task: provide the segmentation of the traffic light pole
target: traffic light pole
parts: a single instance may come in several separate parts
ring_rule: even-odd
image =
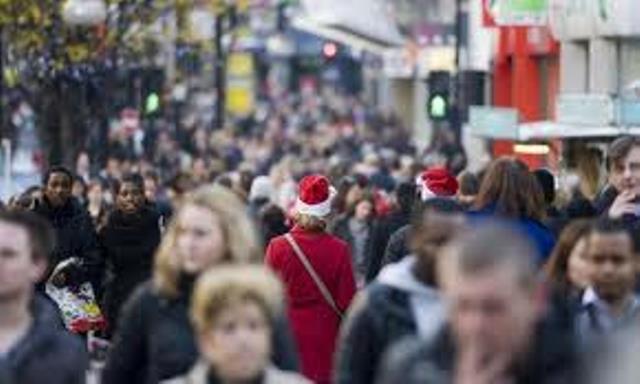
[[[455,9],[455,13],[456,17],[455,26],[456,43],[455,48],[455,63],[456,73],[454,77],[454,105],[451,123],[456,136],[456,140],[460,143],[462,134],[462,102],[463,98],[462,91],[462,81],[461,58],[463,27],[462,0],[456,0]]]
[[[4,41],[4,25],[0,24],[0,139],[3,138],[3,135],[9,136],[8,129],[5,125],[5,120],[6,112],[5,114],[4,91],[4,52],[5,48]]]
[[[223,24],[225,16],[225,12],[220,12],[216,14],[215,23],[215,72],[216,94],[216,111],[213,130],[223,129],[225,125],[226,86],[225,69],[225,54],[223,50],[222,38],[223,36]]]

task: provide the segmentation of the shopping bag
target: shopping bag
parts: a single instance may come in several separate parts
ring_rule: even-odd
[[[78,285],[74,285],[59,287],[55,286],[50,279],[46,285],[46,292],[56,304],[60,310],[65,327],[70,331],[76,333],[85,333],[92,331],[104,330],[106,327],[106,321],[97,303],[94,291],[90,283],[86,282]],[[69,259],[57,266],[52,274],[52,278],[54,276],[72,263],[77,262],[77,260]]]

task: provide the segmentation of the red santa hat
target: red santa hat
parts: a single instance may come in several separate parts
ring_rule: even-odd
[[[427,170],[420,174],[416,180],[416,183],[420,192],[421,198],[424,201],[428,200],[435,197],[450,197],[455,196],[458,190],[458,183],[456,179],[447,169],[440,167],[435,167]]]
[[[337,192],[330,184],[328,179],[321,175],[311,175],[303,178],[300,182],[298,188],[298,197],[295,206],[295,211],[300,214],[308,215],[318,217],[326,217],[331,211],[331,203]]]

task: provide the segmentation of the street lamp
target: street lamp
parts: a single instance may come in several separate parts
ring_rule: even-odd
[[[66,24],[73,26],[94,26],[103,23],[107,17],[107,8],[105,2],[102,0],[67,0],[63,6],[63,19]]]

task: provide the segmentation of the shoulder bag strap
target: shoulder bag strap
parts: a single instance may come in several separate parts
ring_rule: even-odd
[[[321,293],[325,300],[338,316],[341,320],[343,318],[343,314],[338,307],[327,287],[321,279],[313,268],[308,259],[291,234],[285,234],[285,238],[291,246],[298,258],[314,281],[314,282]]]

